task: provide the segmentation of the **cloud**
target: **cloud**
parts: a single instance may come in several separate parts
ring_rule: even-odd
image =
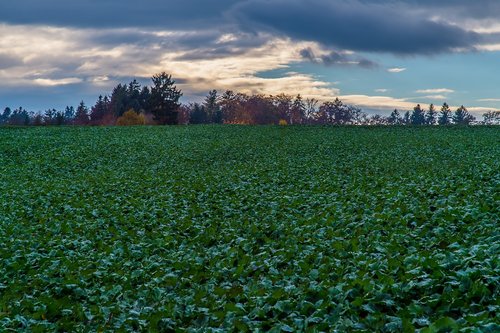
[[[13,67],[19,66],[23,64],[22,60],[12,55],[8,54],[4,52],[5,53],[0,53],[0,70],[7,69]]]
[[[443,95],[426,95],[428,96],[423,96],[419,98],[424,98],[430,100],[447,100],[448,97]]]
[[[361,57],[357,56],[353,56],[351,52],[324,51],[324,50],[315,51],[310,47],[300,50],[300,55],[305,59],[313,63],[320,64],[327,66],[332,66],[336,65],[341,66],[355,66],[363,68],[374,68],[378,67],[378,64],[368,59]]]
[[[385,93],[389,92],[389,89],[388,89],[382,88],[384,89],[376,89],[373,91],[380,93]]]
[[[72,78],[52,79],[37,78],[32,81],[36,84],[43,86],[51,86],[68,85],[72,84],[81,83],[83,80],[79,78]]]
[[[312,75],[287,70],[291,64],[302,62],[301,49],[318,48],[316,43],[292,41],[288,38],[279,38],[267,35],[239,34],[228,35],[221,33],[202,31],[201,36],[213,36],[205,43],[196,48],[190,42],[197,39],[197,31],[139,30],[130,31],[132,39],[115,38],[124,33],[123,29],[101,29],[59,28],[42,26],[10,25],[2,24],[0,28],[0,49],[7,51],[4,56],[12,66],[0,71],[0,95],[10,95],[13,88],[22,87],[24,91],[33,91],[38,88],[48,89],[59,94],[60,88],[78,85],[71,93],[71,99],[80,100],[80,94],[95,96],[106,93],[119,82],[126,82],[134,78],[149,85],[150,76],[163,70],[171,73],[184,91],[187,98],[203,95],[210,89],[228,89],[251,93],[277,94],[282,92],[323,99],[338,95],[340,91],[328,83]],[[286,71],[276,77],[261,77],[259,73],[282,69]],[[134,36],[144,36],[144,42],[137,44]],[[201,56],[208,51],[209,57]]]
[[[149,27],[156,29],[164,29],[183,30],[187,25],[191,28],[204,27],[218,25],[222,22],[222,12],[239,1],[232,0],[220,0],[209,2],[202,0],[167,1],[161,0],[131,1],[105,0],[68,1],[64,0],[18,0],[16,1],[0,1],[0,13],[2,13],[2,21],[15,24],[53,25],[60,26],[86,28],[97,28]]]
[[[405,1],[372,0],[221,0],[208,2],[204,0],[188,0],[180,1],[148,0],[144,2],[105,0],[68,1],[64,0],[17,0],[13,1],[0,1],[1,21],[6,23],[86,28],[134,28],[160,30],[184,30],[188,27],[200,31],[218,31],[228,33],[269,33],[298,40],[315,41],[332,49],[375,52],[386,52],[405,55],[422,54],[434,54],[459,50],[470,50],[496,43],[485,40],[490,27],[500,13],[500,3],[490,0],[468,1],[464,0],[452,1],[409,0]],[[106,37],[127,40],[135,39],[140,43],[141,35],[123,34]]]
[[[386,96],[355,95],[354,95],[341,95],[339,97],[343,102],[357,106],[369,112],[374,113],[374,112],[387,115],[396,108],[401,111],[413,110],[413,108],[419,103],[425,110],[425,105],[428,105],[421,99],[425,99],[429,96],[423,97],[415,98],[416,101],[412,101],[408,98],[398,98]],[[467,107],[468,111],[474,114],[475,116],[480,117],[485,112],[498,110],[493,108],[479,107]],[[459,106],[450,105],[451,110],[456,110]]]
[[[387,69],[387,72],[392,73],[400,73],[405,71],[408,69],[404,68],[394,67],[395,68],[391,68]]]
[[[315,0],[306,1],[290,0],[249,0],[236,5],[231,11],[231,16],[236,17],[242,29],[265,29],[301,40],[313,40],[328,46],[343,49],[372,52],[388,52],[398,54],[435,54],[445,52],[450,52],[458,48],[465,49],[471,49],[480,39],[479,34],[464,30],[458,26],[442,21],[431,20],[422,15],[415,15],[407,8],[379,1],[337,1]]]
[[[438,88],[436,89],[427,89],[417,90],[416,93],[429,94],[439,94],[450,93],[454,93],[455,91],[451,89],[443,88]]]
[[[396,108],[400,110],[412,110],[416,103],[411,102],[404,98],[397,98],[386,96],[375,96],[363,95],[357,94],[359,95],[342,95],[340,98],[346,103],[355,105],[364,109],[367,109],[383,111],[392,110]]]

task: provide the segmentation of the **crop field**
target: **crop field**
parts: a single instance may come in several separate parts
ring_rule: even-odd
[[[496,127],[445,128],[377,127],[180,126],[174,127],[0,128],[0,332],[430,332],[500,332],[500,129]]]

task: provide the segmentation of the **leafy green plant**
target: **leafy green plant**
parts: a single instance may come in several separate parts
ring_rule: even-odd
[[[115,331],[184,332],[228,331],[311,332],[499,332],[499,270],[500,148],[497,128],[418,128],[197,126],[193,127],[0,128],[0,331],[44,332],[48,331],[93,332]]]

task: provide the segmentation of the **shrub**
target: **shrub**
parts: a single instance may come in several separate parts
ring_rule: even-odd
[[[145,123],[145,118],[143,114],[139,114],[137,113],[132,109],[123,114],[122,116],[118,118],[117,123],[118,126],[125,126],[144,125]]]

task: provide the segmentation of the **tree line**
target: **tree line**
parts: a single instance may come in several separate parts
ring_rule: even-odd
[[[135,79],[128,84],[119,84],[114,87],[110,95],[100,96],[92,107],[87,107],[83,101],[75,108],[70,105],[63,110],[50,109],[43,112],[31,112],[20,107],[12,111],[8,106],[0,115],[0,125],[138,125],[149,124],[164,125],[187,124],[244,124],[253,125],[266,124],[299,125],[315,124],[324,125],[441,125],[500,124],[500,111],[490,111],[483,114],[483,121],[478,121],[463,105],[453,111],[446,102],[438,109],[432,104],[425,110],[419,103],[410,111],[402,113],[395,109],[388,117],[377,114],[369,115],[358,108],[344,103],[339,98],[321,103],[317,99],[308,98],[304,99],[299,95],[294,97],[286,94],[270,95],[236,93],[229,90],[221,94],[214,90],[210,91],[201,103],[181,104],[182,91],[175,86],[175,82],[169,74],[164,72],[152,76],[152,86],[142,86]]]

